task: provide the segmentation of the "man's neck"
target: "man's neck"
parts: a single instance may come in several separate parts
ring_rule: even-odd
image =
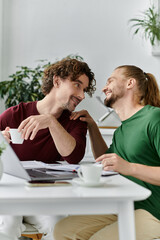
[[[50,101],[51,101],[49,97],[48,99],[48,96],[45,96],[43,99],[37,102],[37,109],[40,115],[41,114],[52,114],[55,118],[59,118],[61,115],[63,111],[63,109],[57,106],[56,101],[53,101],[53,98],[51,103]]]
[[[123,102],[119,103],[121,102],[114,104],[113,108],[118,115],[121,120],[122,121],[123,121],[129,118],[135,114],[137,112],[143,108],[144,106],[137,103],[129,102],[121,103]]]

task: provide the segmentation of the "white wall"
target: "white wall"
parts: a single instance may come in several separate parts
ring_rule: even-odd
[[[149,6],[150,0],[83,0],[4,0],[3,9],[4,14],[3,19],[3,60],[2,64],[3,74],[3,80],[6,80],[8,75],[15,71],[17,65],[23,65],[34,66],[37,64],[36,60],[43,59],[47,59],[54,62],[57,57],[59,59],[68,55],[77,53],[84,58],[96,75],[97,83],[97,91],[95,95],[100,95],[101,90],[109,76],[115,67],[124,64],[133,64],[139,66],[146,72],[152,72],[160,83],[160,57],[151,56],[151,48],[149,42],[143,41],[140,36],[132,38],[128,21],[131,18],[135,17]],[[83,108],[89,109],[90,112],[95,119],[99,118],[106,110],[102,105],[101,107],[95,98],[91,99],[87,97],[81,104],[78,109]],[[115,125],[119,124],[115,117],[111,115],[106,124],[109,125]]]

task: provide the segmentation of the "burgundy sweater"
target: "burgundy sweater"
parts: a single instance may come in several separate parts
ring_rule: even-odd
[[[57,161],[61,161],[65,160],[69,163],[75,164],[79,162],[83,157],[85,152],[86,140],[87,124],[79,120],[80,119],[74,120],[70,120],[69,115],[70,117],[70,111],[65,110],[62,114],[58,120],[59,122],[70,135],[75,138],[76,142],[76,146],[72,153],[68,156],[61,156],[57,150],[52,137],[51,136],[48,128],[40,130],[38,132],[33,140],[24,140],[23,144],[10,144],[18,156],[20,160],[24,161],[29,160],[35,160],[42,161],[46,163],[53,163]],[[21,103],[15,106],[9,108],[3,112],[0,116],[0,131],[4,130],[7,126],[11,128],[17,128],[23,120],[32,115],[39,115],[36,106],[37,102],[30,102],[26,103]]]

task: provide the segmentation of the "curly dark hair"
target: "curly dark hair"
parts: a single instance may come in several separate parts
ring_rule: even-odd
[[[71,81],[75,81],[78,77],[84,74],[89,78],[89,85],[86,92],[87,92],[89,96],[92,96],[96,89],[95,87],[96,83],[96,81],[94,77],[94,73],[91,70],[87,64],[87,63],[80,61],[76,59],[70,59],[66,58],[68,59],[63,59],[52,64],[47,68],[44,71],[44,73],[42,81],[42,91],[44,95],[47,95],[49,93],[53,86],[53,75],[61,77],[63,79],[70,77],[71,79]]]

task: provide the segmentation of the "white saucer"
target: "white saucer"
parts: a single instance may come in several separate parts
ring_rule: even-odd
[[[72,178],[72,183],[74,183],[81,186],[88,187],[98,187],[102,186],[107,182],[106,179],[100,179],[100,182],[96,183],[87,183],[82,180],[83,179],[78,178],[74,178],[73,180]]]

